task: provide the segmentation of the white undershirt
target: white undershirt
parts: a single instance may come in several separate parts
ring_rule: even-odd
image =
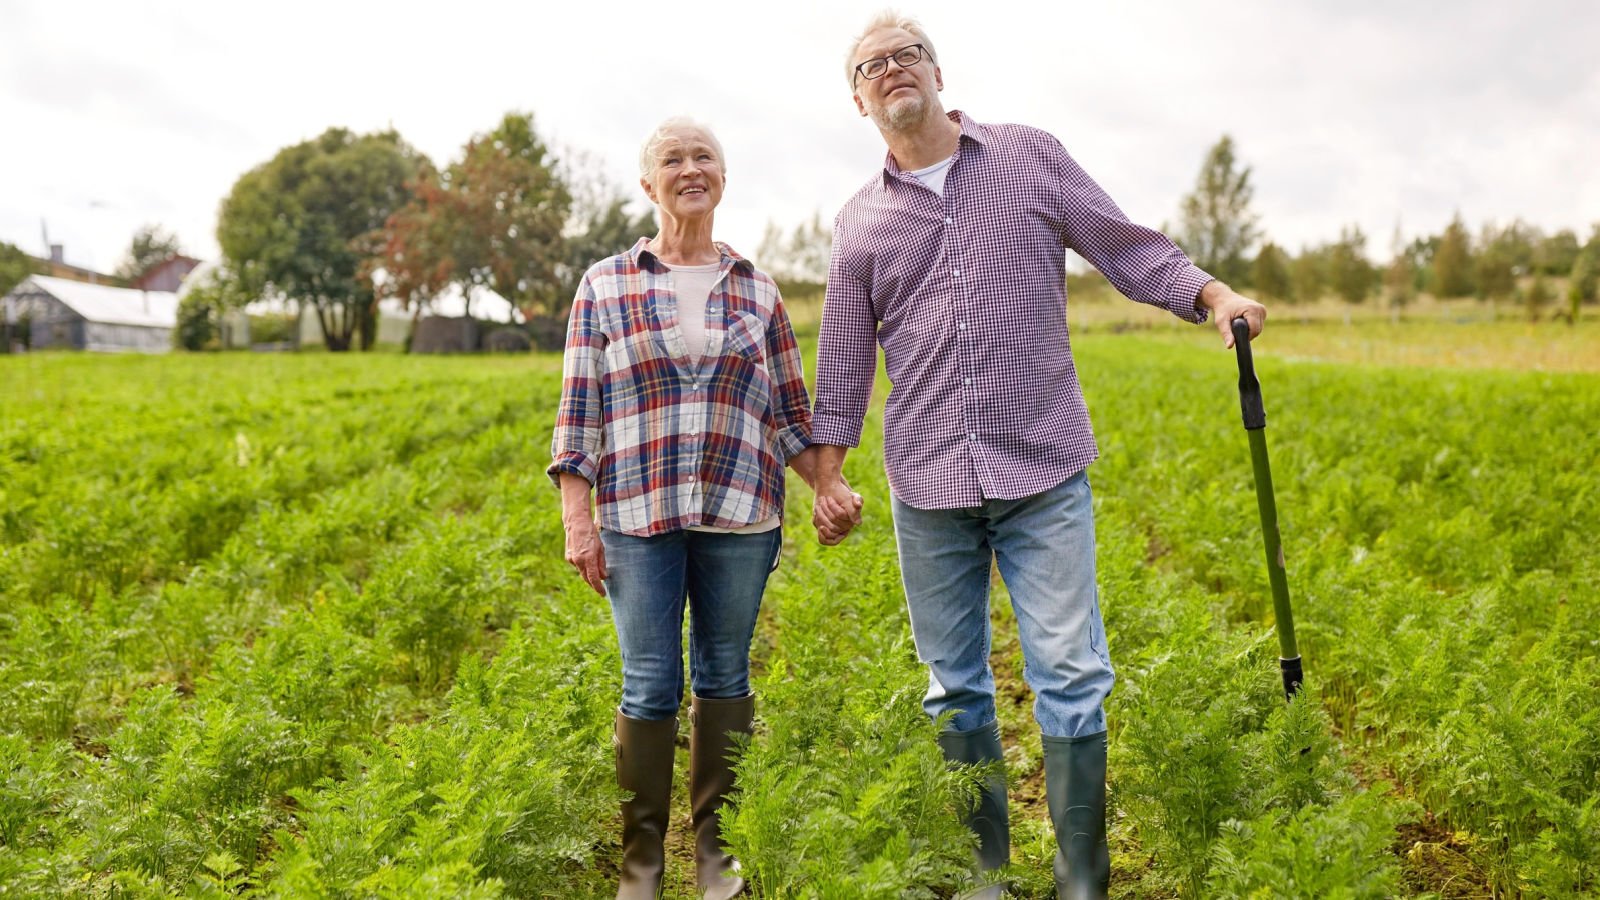
[[[718,279],[720,262],[702,265],[665,265],[671,273],[674,294],[677,301],[678,323],[686,344],[691,365],[699,366],[706,347],[705,312],[710,291]]]
[[[904,173],[914,177],[925,186],[942,197],[946,176],[954,158],[953,155],[929,167]]]
[[[720,263],[701,265],[670,265],[662,263],[670,270],[674,294],[677,302],[678,324],[686,344],[691,366],[698,367],[704,355],[706,344],[706,308],[710,292],[719,277]],[[704,525],[691,526],[688,530],[702,532],[744,534],[764,533],[780,527],[782,517],[776,515],[748,525],[733,528]]]

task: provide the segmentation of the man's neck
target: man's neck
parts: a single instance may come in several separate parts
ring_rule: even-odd
[[[950,120],[942,109],[935,104],[924,119],[914,126],[901,130],[880,130],[891,154],[901,170],[910,171],[925,168],[950,157],[958,146],[961,129],[958,124]]]

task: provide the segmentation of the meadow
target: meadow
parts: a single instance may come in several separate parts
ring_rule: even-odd
[[[0,896],[610,897],[618,833],[609,730],[621,676],[608,608],[562,562],[557,493],[544,475],[560,359],[238,354],[141,357],[0,356]],[[1117,327],[1087,320],[1073,344],[1103,453],[1094,468],[1102,604],[1119,681],[1109,705],[1114,897],[1571,897],[1600,891],[1600,441],[1595,322],[1513,354],[1521,325],[1423,323],[1283,326],[1258,345],[1278,501],[1307,685],[1295,704],[1283,703],[1246,439],[1239,421],[1233,362],[1214,331]],[[792,478],[785,549],[756,633],[758,725],[725,826],[758,897],[953,897],[966,879],[970,847],[953,811],[972,783],[946,771],[919,703],[925,682],[905,622],[875,420],[846,472],[867,498],[864,525],[840,548],[819,547],[808,525],[810,493]],[[1052,897],[1039,749],[1009,607],[1000,589],[992,613],[1012,802],[1016,895]],[[693,897],[686,806],[676,818],[667,896]]]

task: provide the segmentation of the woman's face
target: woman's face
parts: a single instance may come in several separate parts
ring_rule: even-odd
[[[723,163],[709,138],[697,129],[687,128],[672,130],[658,148],[656,165],[650,176],[641,179],[641,185],[664,216],[681,221],[710,216],[720,201],[724,185]]]

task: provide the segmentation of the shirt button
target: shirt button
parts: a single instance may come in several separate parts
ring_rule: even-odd
[[[698,430],[691,430],[689,434],[691,435],[689,436],[698,436],[699,433]]]
[[[953,277],[961,277],[961,272],[958,268],[953,271]]]
[[[687,480],[691,483],[695,482],[696,479],[695,476],[689,476]]]
[[[958,325],[958,330],[965,330],[966,326],[966,322],[959,322]]]
[[[976,438],[976,434],[974,433],[969,433],[968,436],[969,440],[975,440]]]
[[[965,377],[962,382],[966,385],[971,385],[971,377]]]
[[[944,224],[949,225],[953,224],[953,218],[949,217],[945,217]]]

